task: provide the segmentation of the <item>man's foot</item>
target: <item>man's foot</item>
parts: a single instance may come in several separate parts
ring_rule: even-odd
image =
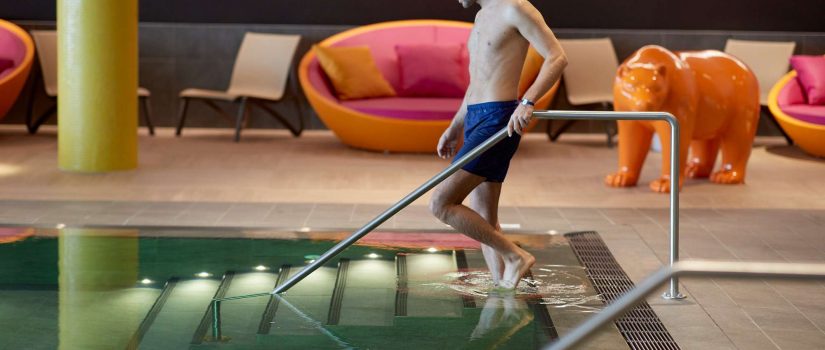
[[[518,285],[521,279],[529,270],[535,262],[535,258],[529,253],[521,249],[519,249],[513,257],[505,257],[504,260],[505,267],[503,277],[499,284],[499,288],[514,290]]]
[[[493,283],[494,288],[498,286],[502,278],[503,273],[504,269],[504,264],[500,254],[499,254],[491,247],[485,244],[481,244],[481,249],[486,263],[491,274],[491,278]]]

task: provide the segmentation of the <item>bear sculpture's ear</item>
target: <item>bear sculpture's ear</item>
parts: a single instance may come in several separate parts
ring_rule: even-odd
[[[624,77],[629,74],[630,69],[625,65],[621,65],[618,70],[618,76],[620,77]]]
[[[656,70],[657,75],[664,77],[666,76],[667,71],[667,67],[663,65],[661,65],[657,67]]]

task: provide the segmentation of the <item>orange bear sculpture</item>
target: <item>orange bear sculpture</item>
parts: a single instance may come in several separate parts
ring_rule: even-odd
[[[674,115],[680,123],[680,168],[686,176],[693,178],[710,177],[711,182],[723,184],[739,184],[745,181],[746,169],[757,127],[760,109],[758,84],[755,76],[744,63],[731,56],[719,51],[672,52],[659,46],[645,46],[635,53],[620,66],[614,84],[614,105],[616,111],[665,111]],[[664,121],[618,121],[619,170],[605,178],[607,186],[618,187],[636,186],[654,131],[662,141],[662,170],[660,178],[651,182],[650,187],[653,191],[665,193],[670,191],[670,125]],[[719,149],[722,153],[721,169],[712,173]],[[685,177],[680,176],[680,189]],[[692,157],[687,161],[689,149]]]

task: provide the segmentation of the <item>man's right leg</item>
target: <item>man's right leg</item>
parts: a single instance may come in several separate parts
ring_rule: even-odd
[[[491,247],[501,254],[505,266],[503,275],[502,286],[508,288],[515,288],[520,279],[533,263],[534,259],[531,255],[517,246],[506,238],[491,224],[476,212],[462,204],[463,200],[486,179],[463,170],[460,170],[437,187],[431,199],[430,208],[435,216],[458,231],[478,241]]]

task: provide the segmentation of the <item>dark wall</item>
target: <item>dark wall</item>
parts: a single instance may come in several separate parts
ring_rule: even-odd
[[[222,90],[228,86],[236,53],[245,32],[300,34],[302,38],[296,57],[302,57],[312,45],[332,35],[352,27],[347,25],[217,24],[188,23],[142,23],[139,30],[140,84],[150,90],[154,125],[164,127],[177,126],[178,94],[182,89],[193,87]],[[613,29],[578,29],[560,28],[555,31],[560,39],[609,37],[613,42],[618,58],[622,60],[639,48],[648,44],[658,44],[674,50],[723,49],[727,39],[782,41],[795,41],[797,54],[825,54],[825,33],[756,32],[738,31],[643,30]],[[22,124],[25,120],[28,102],[34,96],[36,114],[46,110],[55,102],[44,95],[41,82],[32,90],[28,86],[12,110],[0,123],[7,124]],[[190,104],[187,127],[231,127],[228,123],[202,103]],[[251,128],[282,128],[277,121],[255,108],[250,124]],[[326,128],[301,96],[291,95],[287,98],[297,98],[303,104],[304,117],[310,129]],[[577,123],[571,132],[602,132],[603,124],[595,122]],[[299,114],[290,101],[272,106],[293,121]],[[26,29],[54,29],[54,22],[16,21]],[[762,120],[759,125],[759,135],[779,135],[768,120]],[[560,91],[557,109],[575,108],[567,105],[564,89]],[[233,114],[238,104],[221,103]],[[56,122],[53,117],[48,123]]]
[[[552,27],[566,28],[637,29],[698,29],[764,31],[802,31],[825,32],[825,1],[821,0],[680,0],[533,0],[534,5],[539,8]],[[421,18],[472,20],[474,11],[461,9],[456,0],[141,0],[140,5],[141,22],[298,24],[358,25],[389,20]],[[0,0],[0,18],[23,20],[55,20],[55,0]]]

